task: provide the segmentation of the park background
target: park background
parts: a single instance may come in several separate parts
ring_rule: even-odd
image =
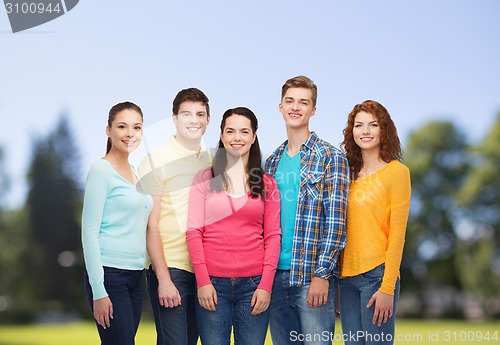
[[[3,126],[0,145],[0,323],[44,324],[91,320],[81,282],[83,267],[79,230],[85,176],[92,162],[104,155],[107,112],[112,105],[129,99],[142,107],[145,117],[145,138],[154,143],[164,125],[167,137],[172,99],[181,88],[198,87],[209,95],[212,115],[204,142],[208,148],[216,145],[221,114],[229,107],[247,106],[255,112],[260,120],[259,137],[265,157],[286,138],[278,108],[281,86],[286,79],[301,74],[311,77],[319,87],[317,110],[310,128],[338,147],[347,116],[354,105],[371,98],[386,106],[394,119],[404,146],[404,161],[412,171],[412,205],[402,266],[402,294],[398,312],[400,319],[463,320],[498,332],[500,315],[500,57],[500,2],[494,0],[392,1],[246,1],[181,2],[112,0],[104,2],[83,1],[67,14],[41,26],[13,35],[5,12],[0,9],[0,119]],[[151,320],[147,302],[143,319]],[[0,325],[0,344],[9,344],[3,339]]]

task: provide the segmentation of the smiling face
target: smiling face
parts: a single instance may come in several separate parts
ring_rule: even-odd
[[[126,109],[117,113],[111,125],[106,127],[106,134],[111,139],[112,149],[128,154],[135,150],[140,144],[142,137],[142,127],[143,121],[140,113],[134,110]]]
[[[209,118],[206,107],[202,102],[195,102],[188,101],[181,103],[178,114],[174,114],[173,121],[176,127],[176,139],[182,144],[186,146],[192,146],[193,143],[199,145],[199,144],[209,122]]]
[[[364,111],[360,111],[360,112],[356,114],[354,121],[353,136],[355,143],[359,146],[362,151],[372,151],[377,152],[380,150],[381,138],[381,131],[380,126],[376,118],[371,114]]]
[[[311,90],[304,88],[289,88],[284,95],[282,101],[279,106],[279,109],[283,116],[287,127],[292,128],[297,128],[308,127],[309,120],[315,113],[316,109],[313,105],[312,94]]]
[[[249,152],[252,145],[255,141],[256,135],[252,130],[250,119],[238,114],[233,114],[227,118],[223,129],[220,138],[228,154],[234,156],[241,157],[244,161],[248,161]]]

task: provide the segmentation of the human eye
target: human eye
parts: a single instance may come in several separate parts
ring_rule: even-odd
[[[377,123],[372,123],[371,126],[374,127],[379,127],[379,124]]]
[[[197,116],[201,118],[202,118],[206,117],[206,113],[200,112],[201,113],[197,113]]]
[[[134,128],[137,130],[141,130],[142,128],[142,126],[138,125],[137,124]]]
[[[124,129],[125,127],[125,125],[121,124],[119,125],[118,126],[119,129]]]

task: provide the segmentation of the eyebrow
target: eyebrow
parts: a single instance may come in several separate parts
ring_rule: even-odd
[[[299,100],[299,101],[303,101],[312,102],[312,100],[307,98],[306,99],[302,98],[300,99]],[[287,100],[294,100],[294,98],[289,96],[288,96],[283,99]]]
[[[230,127],[226,127],[225,130],[237,130],[234,128]],[[242,128],[238,129],[240,130],[251,130],[250,128],[244,127]]]
[[[207,114],[207,111],[205,110],[201,110],[203,111],[196,111],[195,114]],[[192,112],[188,110],[181,110],[180,109],[179,114],[185,113],[189,113],[191,114]]]
[[[375,123],[379,121],[376,120],[371,121],[368,123],[372,124],[370,123]],[[355,123],[358,123],[363,124],[364,122],[359,121],[355,121]]]

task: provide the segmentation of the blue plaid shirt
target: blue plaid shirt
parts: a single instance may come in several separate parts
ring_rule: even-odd
[[[338,276],[338,265],[339,253],[345,246],[346,213],[349,184],[349,172],[347,159],[341,151],[318,137],[313,131],[308,140],[302,144],[300,152],[300,183],[295,224],[290,275],[290,286],[298,286],[310,284],[312,277],[316,276],[325,279]],[[265,166],[266,173],[274,177],[280,160],[285,149],[287,140],[267,159]]]

